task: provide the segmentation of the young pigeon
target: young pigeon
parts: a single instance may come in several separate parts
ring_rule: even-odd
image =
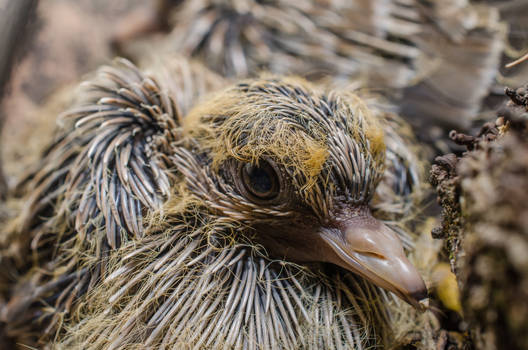
[[[421,310],[426,304],[427,290],[421,275],[408,259],[416,238],[406,227],[421,193],[421,171],[409,129],[397,116],[383,111],[368,97],[315,85],[298,77],[264,76],[231,84],[197,64],[176,58],[146,74],[124,59],[111,67],[103,67],[94,78],[84,84],[73,107],[61,117],[61,129],[55,142],[45,151],[41,162],[21,186],[23,208],[16,219],[6,224],[0,238],[1,259],[0,292],[5,301],[0,313],[4,333],[20,344],[52,348],[113,349],[155,348],[176,349],[296,349],[364,349],[391,343],[398,313],[415,313],[401,299]]]

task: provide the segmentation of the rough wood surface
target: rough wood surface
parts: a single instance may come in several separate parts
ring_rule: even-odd
[[[449,154],[438,158],[431,172],[433,185],[437,187],[439,201],[443,210],[442,227],[436,229],[432,234],[445,240],[445,247],[461,288],[463,310],[476,349],[488,350],[503,349],[526,349],[528,345],[528,249],[528,210],[526,189],[528,185],[528,144],[526,140],[528,121],[528,85],[517,89],[505,89],[512,102],[499,115],[495,123],[486,123],[477,136],[466,135],[455,132],[451,134],[453,140],[467,148],[467,152],[460,156]]]

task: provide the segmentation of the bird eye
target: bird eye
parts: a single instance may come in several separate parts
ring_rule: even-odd
[[[262,200],[270,200],[275,198],[279,194],[280,186],[278,175],[273,166],[268,161],[261,160],[258,165],[250,164],[248,163],[241,166],[241,178],[246,191],[251,195]]]

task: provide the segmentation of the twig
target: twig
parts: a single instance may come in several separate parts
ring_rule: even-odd
[[[518,59],[505,65],[505,68],[511,68],[525,61],[528,61],[528,53]]]

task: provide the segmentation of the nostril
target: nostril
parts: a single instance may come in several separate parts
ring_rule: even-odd
[[[359,253],[362,255],[375,258],[382,260],[386,260],[387,258],[383,255],[375,252],[369,251],[360,251]]]

